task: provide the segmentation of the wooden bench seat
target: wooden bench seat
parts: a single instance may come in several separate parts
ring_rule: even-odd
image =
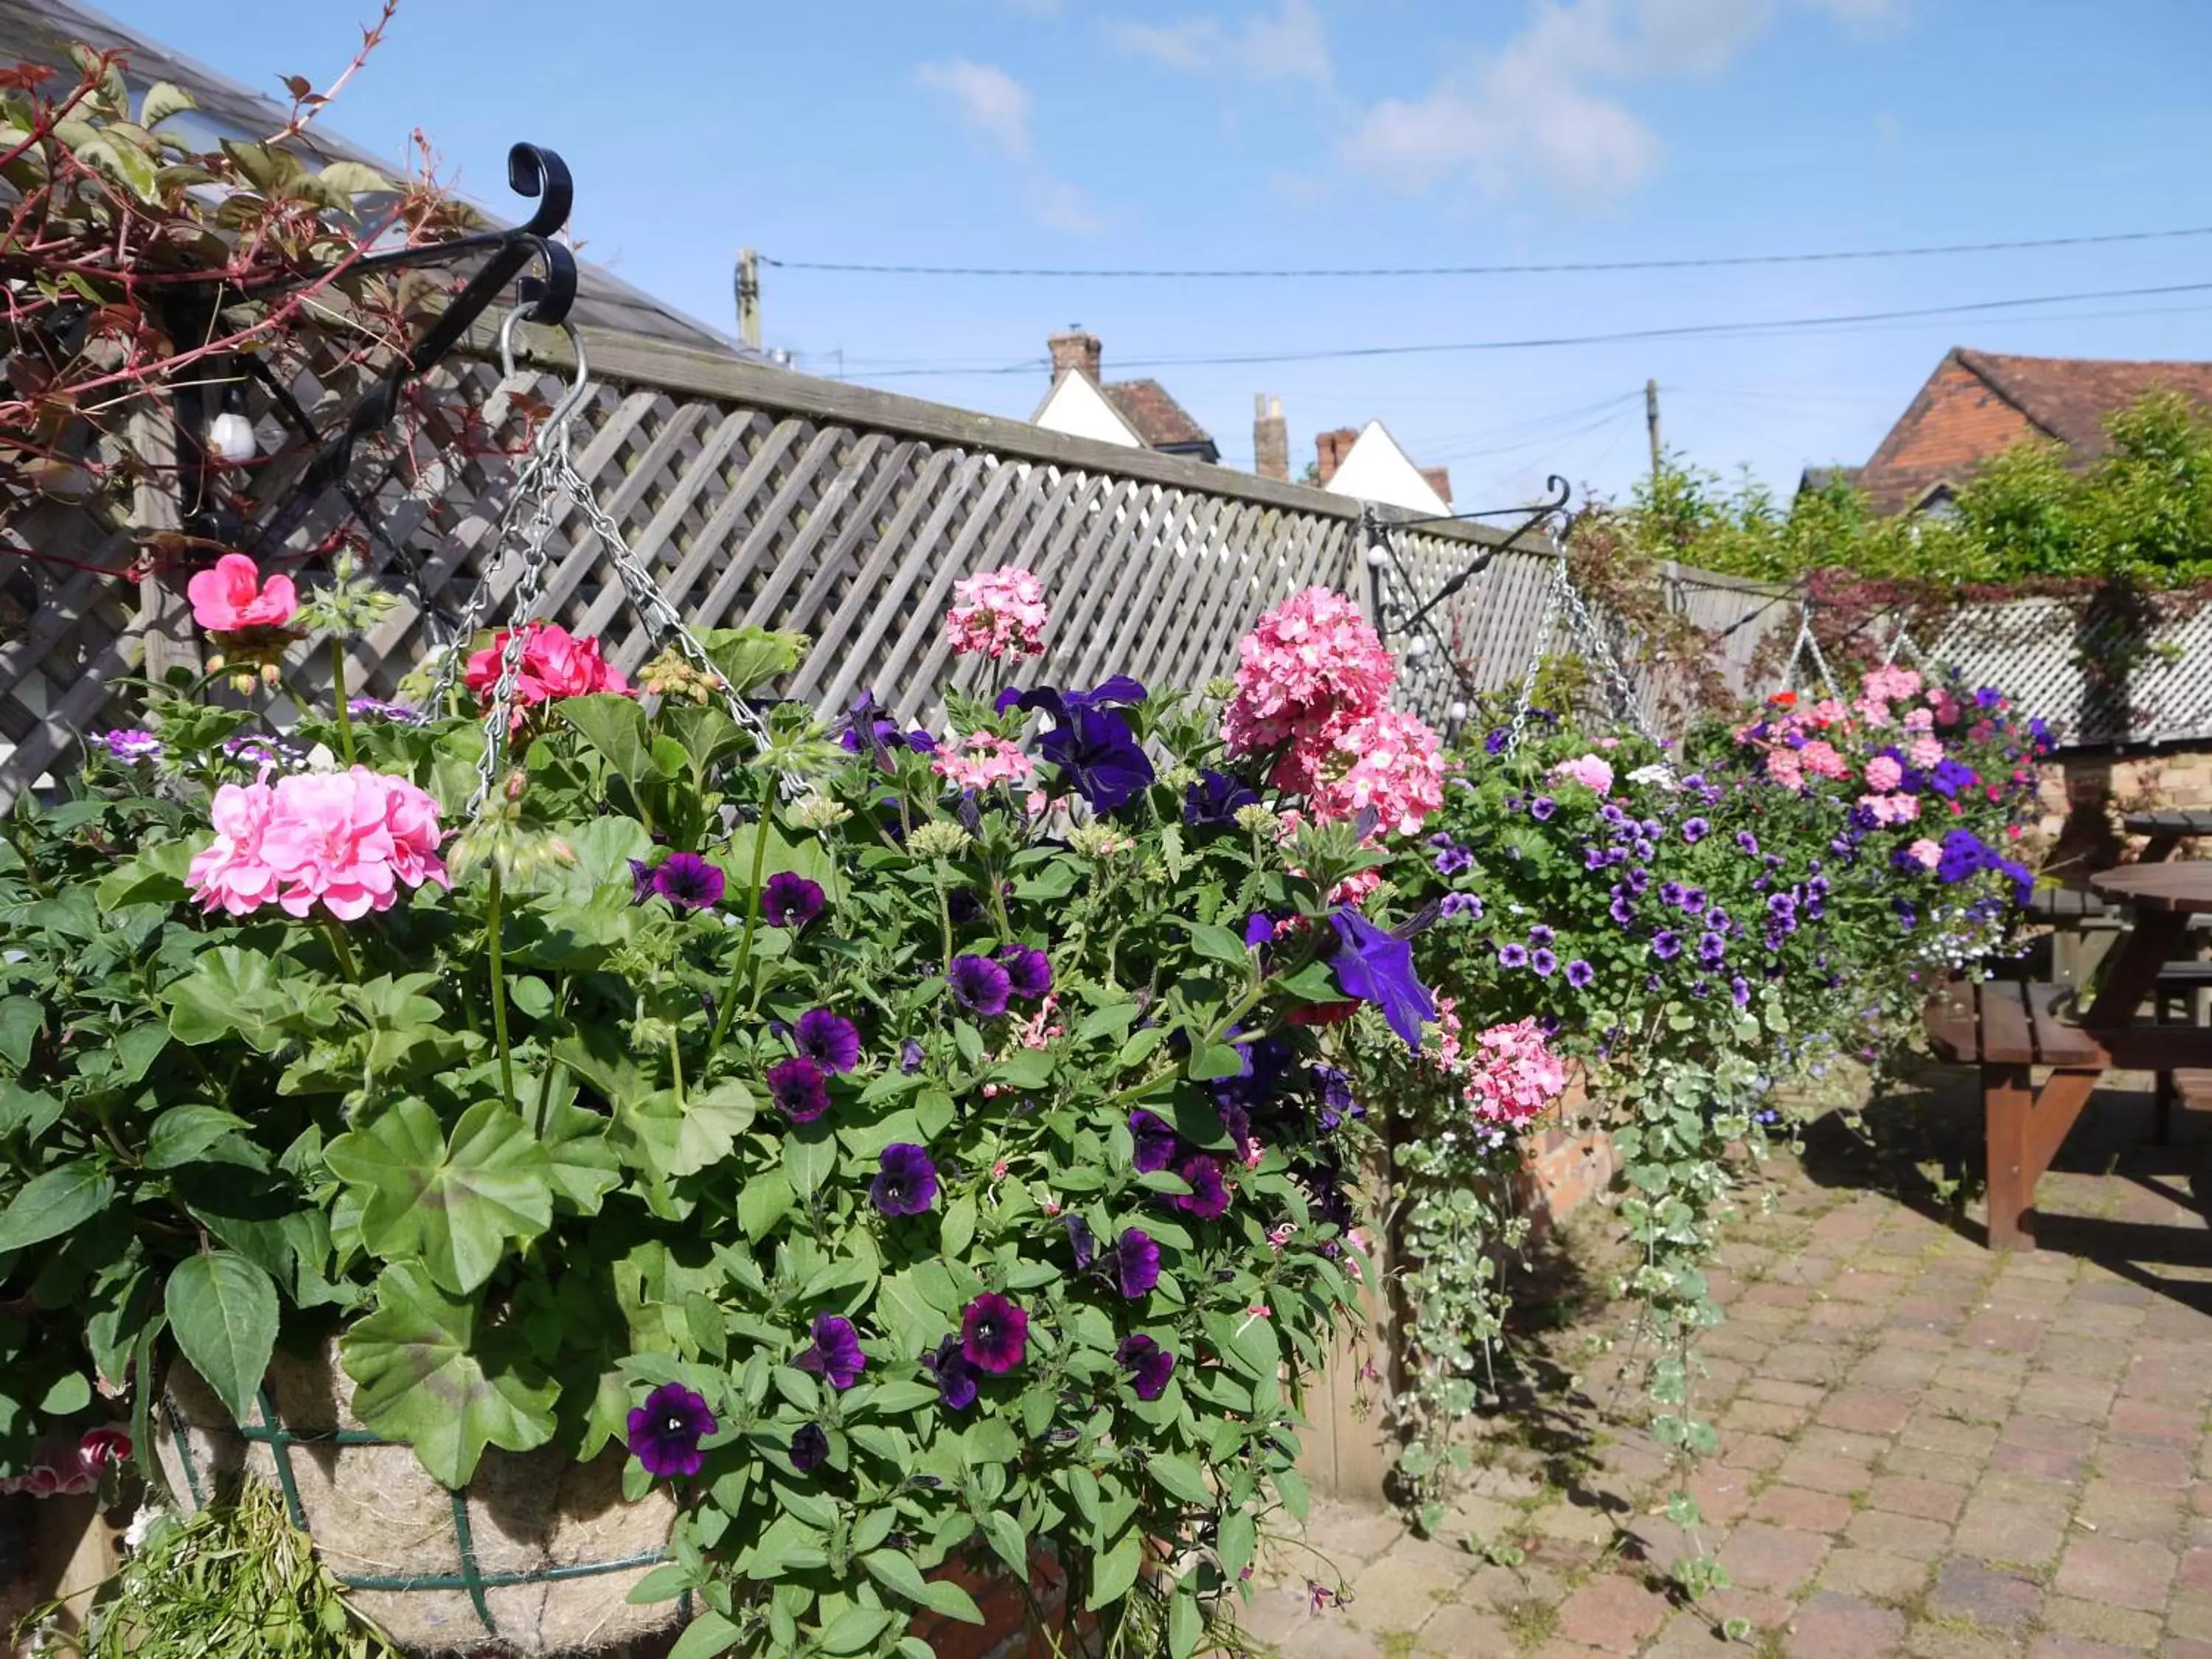
[[[2054,984],[1990,981],[1977,986],[1955,983],[1931,1000],[1925,1012],[1926,1028],[1938,1053],[1956,1062],[2058,1066],[2105,1066],[2105,1048],[2057,1010],[2061,999],[2072,995],[2069,988]]]

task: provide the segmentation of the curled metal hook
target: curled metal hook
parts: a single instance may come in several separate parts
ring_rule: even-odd
[[[568,343],[574,357],[574,367],[568,388],[539,428],[538,444],[550,442],[550,435],[560,433],[592,393],[584,342],[575,327],[564,320],[556,325]],[[515,356],[515,331],[519,323],[536,320],[532,306],[525,303],[509,311],[501,324],[498,342],[503,378],[513,379],[523,372]]]

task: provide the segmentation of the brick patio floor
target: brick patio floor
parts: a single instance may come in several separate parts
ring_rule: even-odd
[[[1829,1120],[1765,1171],[1771,1209],[1749,1202],[1729,1230],[1718,1285],[1729,1320],[1702,1343],[1711,1372],[1700,1394],[1722,1445],[1692,1486],[1709,1522],[1695,1545],[1654,1510],[1664,1469],[1626,1396],[1613,1390],[1617,1309],[1543,1338],[1533,1383],[1553,1408],[1534,1428],[1509,1425],[1483,1443],[1475,1486],[1433,1539],[1413,1536],[1391,1514],[1318,1506],[1304,1540],[1334,1573],[1292,1545],[1271,1547],[1243,1622],[1251,1638],[1291,1659],[1527,1654],[1536,1659],[1761,1654],[1778,1659],[2008,1659],[2212,1658],[2212,1475],[2205,1448],[2212,1392],[2212,1239],[2191,1202],[2186,1174],[2207,1146],[2205,1122],[2180,1113],[2173,1146],[2151,1146],[2147,1092],[2100,1091],[2042,1193],[2041,1249],[2000,1259],[1983,1249],[1978,1206],[1957,1214],[1937,1196],[1942,1158],[1969,1155],[1979,1122],[1965,1074],[1936,1073],[1917,1091],[1869,1112],[1878,1156]],[[1665,1571],[1681,1550],[1716,1551],[1734,1586],[1691,1607],[1670,1594]],[[1338,1583],[1344,1603],[1312,1615],[1305,1580]],[[1740,1618],[1750,1634],[1730,1644],[1721,1626]]]

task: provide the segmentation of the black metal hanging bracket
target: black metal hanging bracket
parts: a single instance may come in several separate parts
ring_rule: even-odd
[[[554,239],[565,226],[574,199],[572,174],[559,154],[535,144],[516,143],[508,153],[508,184],[519,195],[537,199],[537,207],[524,225],[367,257],[351,263],[350,271],[365,272],[441,264],[489,249],[489,257],[445,306],[418,339],[398,356],[339,428],[325,437],[289,496],[253,538],[253,552],[278,548],[301,526],[322,495],[345,479],[359,440],[386,426],[396,414],[402,389],[441,362],[515,279],[527,320],[551,325],[565,321],[577,292],[577,267],[572,251]],[[541,275],[524,274],[535,264]]]
[[[1389,532],[1438,523],[1467,521],[1516,514],[1524,520],[1494,544],[1484,547],[1410,614],[1378,593],[1377,618],[1395,618],[1399,631],[1409,635],[1424,627],[1450,662],[1446,643],[1429,619],[1432,612],[1462,589],[1492,564],[1498,554],[1565,509],[1572,491],[1564,477],[1551,474],[1547,479],[1547,498],[1539,503],[1407,519],[1382,519],[1371,506],[1362,507],[1361,535],[1364,547],[1382,552],[1389,569],[1408,593],[1418,593],[1398,557]],[[1452,663],[1455,675],[1464,683],[1467,677]]]

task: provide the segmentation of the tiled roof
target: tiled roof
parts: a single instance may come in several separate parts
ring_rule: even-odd
[[[1152,449],[1184,453],[1204,450],[1203,459],[1218,459],[1218,450],[1210,436],[1158,382],[1149,378],[1104,384],[1099,389],[1143,441]]]
[[[75,0],[0,0],[0,64],[33,62],[58,64],[70,74],[65,46],[75,41],[125,52],[133,84],[166,79],[191,94],[203,127],[221,136],[259,137],[282,130],[289,118],[286,107]],[[590,264],[580,261],[579,296],[570,315],[579,324],[623,330],[672,343],[742,355],[732,340]],[[348,158],[387,171],[392,163],[340,138],[319,119],[297,143],[303,155],[319,162]],[[178,23],[187,24],[195,13],[185,7],[176,13]],[[428,112],[425,125],[435,125],[434,112]],[[495,224],[513,222],[489,214]]]
[[[2104,423],[2108,415],[2130,404],[2153,388],[2172,389],[2200,404],[2212,404],[2212,362],[2178,361],[2118,361],[2034,357],[1988,353],[1961,348],[1953,354],[2038,426],[2068,446],[2077,463],[2102,455],[2110,446]]]

